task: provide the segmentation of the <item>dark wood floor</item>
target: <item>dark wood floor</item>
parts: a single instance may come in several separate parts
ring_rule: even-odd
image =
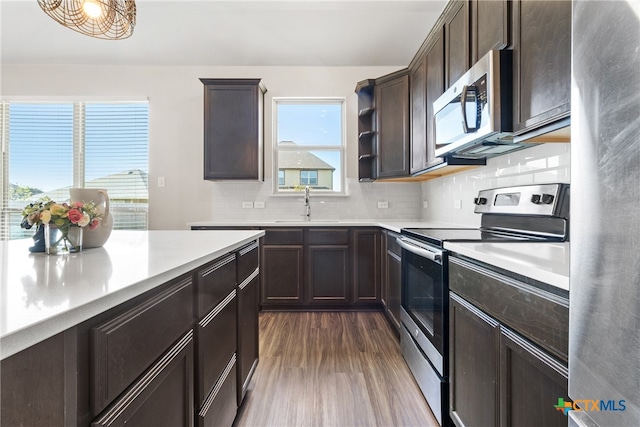
[[[240,426],[438,426],[401,356],[399,344],[382,313],[372,312],[324,312],[314,313],[266,312],[260,314],[260,360],[235,425]]]

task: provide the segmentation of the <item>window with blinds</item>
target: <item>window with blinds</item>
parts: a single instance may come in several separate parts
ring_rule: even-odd
[[[113,215],[115,229],[146,229],[148,208],[148,102],[86,102],[64,103],[3,102],[0,119],[2,127],[2,195],[0,201],[0,238],[5,240],[32,236],[33,230],[20,229],[21,211],[25,205],[46,196],[60,202],[69,200],[69,187],[103,188],[107,190],[110,200],[110,211]]]

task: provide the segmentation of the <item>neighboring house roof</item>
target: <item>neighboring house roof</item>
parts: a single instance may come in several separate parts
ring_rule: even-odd
[[[84,188],[106,188],[108,191],[109,199],[113,201],[124,200],[148,199],[148,174],[142,170],[136,169],[121,172],[87,181]],[[69,199],[69,190],[72,186],[68,186],[46,192],[36,194],[31,197],[29,201],[34,201],[46,196],[53,200],[62,202]]]
[[[286,151],[282,150],[278,152],[278,169],[299,169],[322,170],[330,170],[335,171],[335,168],[310,152],[302,151]],[[294,142],[286,141],[281,141],[278,145],[296,145]]]

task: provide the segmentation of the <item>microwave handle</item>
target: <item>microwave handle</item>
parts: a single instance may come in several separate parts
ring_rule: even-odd
[[[462,121],[463,129],[465,134],[477,131],[477,122],[475,127],[469,128],[467,120],[466,109],[466,101],[467,93],[470,88],[473,92],[477,103],[477,94],[475,86],[468,87],[468,85],[464,85],[462,89],[461,96],[461,102],[462,116],[463,120]]]

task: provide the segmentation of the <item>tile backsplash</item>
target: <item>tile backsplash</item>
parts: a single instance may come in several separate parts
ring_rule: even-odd
[[[421,216],[421,187],[419,183],[360,183],[355,179],[347,179],[348,196],[322,196],[311,192],[311,218],[316,220],[395,219],[419,220]],[[268,178],[263,182],[213,182],[213,221],[292,220],[302,219],[304,211],[302,193],[298,196],[273,196],[272,191],[272,181]],[[242,208],[244,202],[257,202],[264,202],[264,208]],[[378,202],[388,202],[388,208],[378,208]]]
[[[474,209],[473,200],[479,190],[489,188],[540,183],[570,183],[570,143],[548,143],[521,150],[502,156],[488,159],[486,166],[465,172],[447,176],[428,181],[422,182],[422,198],[428,203],[428,207],[422,209],[422,220],[441,221],[474,227],[480,226],[480,215],[472,213]]]
[[[389,182],[361,183],[351,177],[347,181],[348,196],[322,196],[311,193],[311,218],[318,220],[417,220],[434,221],[476,227],[480,225],[480,216],[473,213],[473,199],[481,189],[525,184],[557,182],[570,183],[570,143],[547,143],[488,160],[486,166],[420,183],[400,182]],[[225,222],[229,221],[294,220],[301,219],[304,209],[302,196],[276,196],[272,194],[272,180],[268,178],[263,182],[211,182],[213,210],[211,221]],[[243,208],[243,202],[264,202],[264,208]],[[388,208],[378,208],[378,202],[388,202]],[[422,204],[427,201],[427,208]]]

